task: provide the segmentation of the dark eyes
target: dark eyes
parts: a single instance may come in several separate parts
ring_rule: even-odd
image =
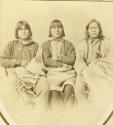
[[[23,29],[24,28],[20,28],[17,30],[29,30],[27,28]]]
[[[98,29],[98,27],[89,27],[89,29]]]
[[[50,27],[54,29],[59,28],[63,28],[60,26],[56,26],[58,27]]]

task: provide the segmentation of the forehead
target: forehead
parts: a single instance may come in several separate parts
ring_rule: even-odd
[[[55,27],[63,27],[61,23],[59,22],[53,22],[50,27],[52,28]]]
[[[21,24],[18,24],[18,29],[29,29],[27,25],[23,24],[19,23]]]
[[[89,24],[89,27],[99,27],[97,22],[93,22]]]

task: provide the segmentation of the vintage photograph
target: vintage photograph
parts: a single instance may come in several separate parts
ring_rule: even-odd
[[[51,1],[9,0],[2,0],[0,3],[0,125],[73,125],[113,125],[113,13],[113,2],[111,1],[102,2],[98,1]]]

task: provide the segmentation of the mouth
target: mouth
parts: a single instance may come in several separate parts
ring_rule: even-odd
[[[59,34],[59,32],[56,32],[56,34]]]
[[[90,34],[95,35],[97,34],[94,32]]]

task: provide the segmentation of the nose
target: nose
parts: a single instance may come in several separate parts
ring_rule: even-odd
[[[59,30],[59,28],[57,27],[55,27],[55,31],[58,32]]]
[[[59,27],[57,26],[53,28],[56,30],[54,31],[59,31]]]
[[[22,32],[25,33],[25,30],[27,29],[22,29]]]

